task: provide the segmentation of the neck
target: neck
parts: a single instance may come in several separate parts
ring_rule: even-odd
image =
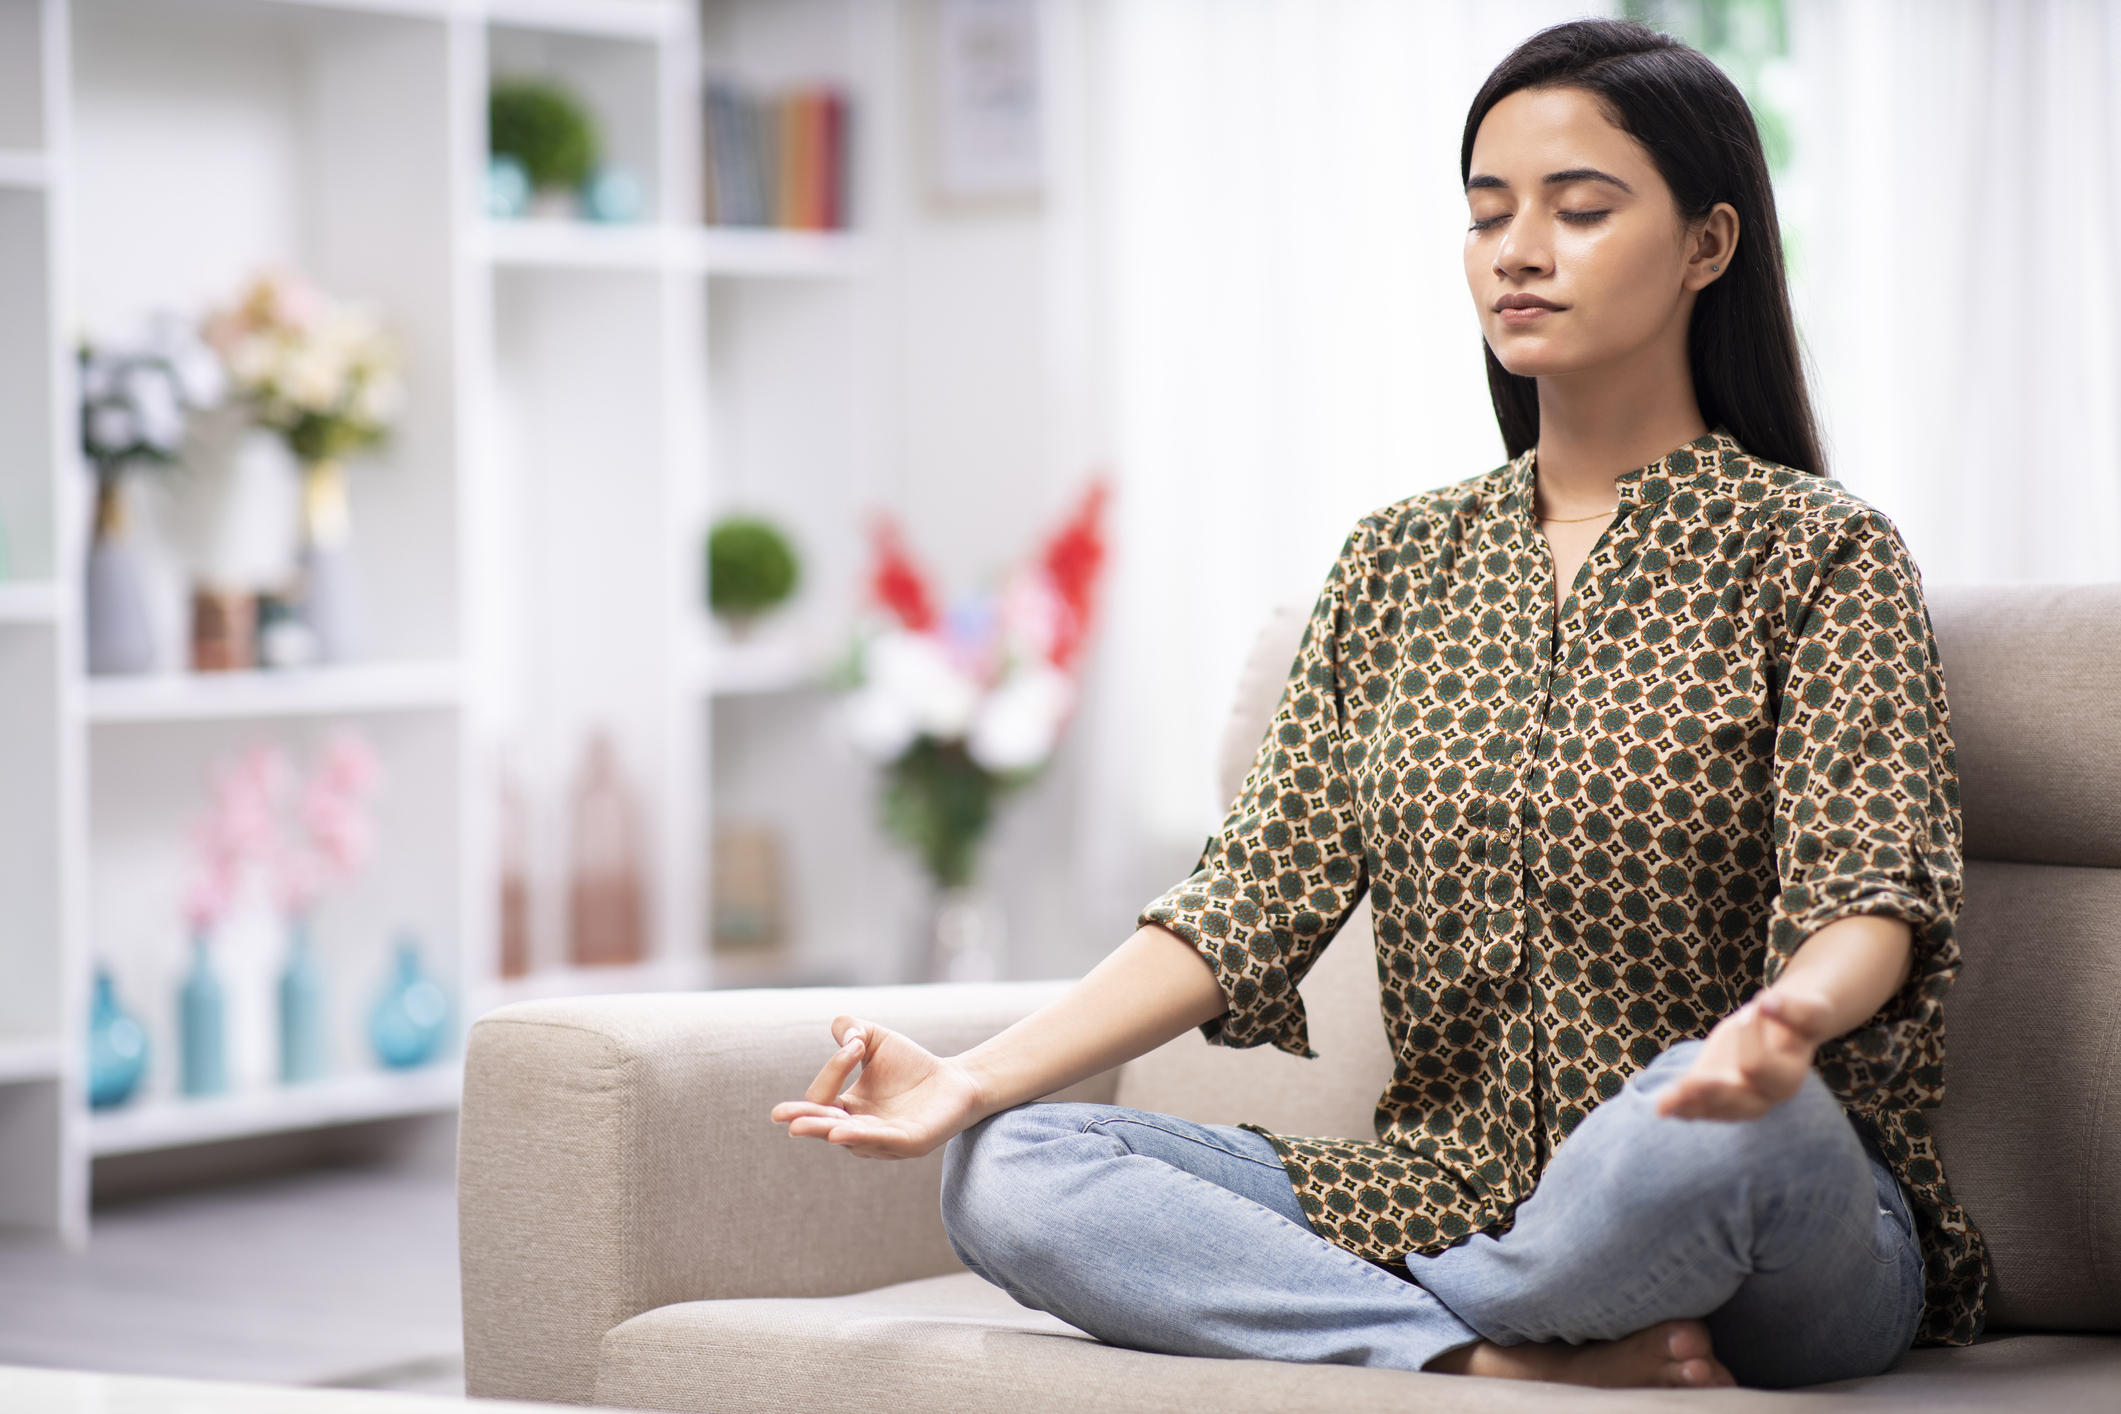
[[[1540,434],[1536,461],[1541,515],[1563,517],[1605,510],[1615,505],[1617,479],[1704,435],[1709,430],[1696,400],[1683,337],[1660,340],[1634,355],[1581,372],[1539,377]]]

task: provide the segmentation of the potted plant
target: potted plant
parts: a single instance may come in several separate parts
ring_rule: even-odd
[[[490,182],[495,193],[504,190],[523,193],[519,202],[494,201],[494,209],[505,212],[506,206],[522,205],[535,215],[566,217],[574,215],[576,194],[584,189],[599,161],[600,138],[593,116],[568,88],[548,78],[522,78],[497,81],[489,95]]]
[[[760,616],[790,599],[800,582],[800,566],[789,540],[771,523],[755,517],[735,516],[720,520],[711,530],[707,545],[707,579],[710,610],[730,628],[733,637],[744,638]]]

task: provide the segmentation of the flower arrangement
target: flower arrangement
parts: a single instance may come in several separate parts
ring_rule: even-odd
[[[151,320],[142,338],[128,344],[83,345],[79,351],[82,449],[102,484],[108,485],[131,464],[172,462],[184,444],[190,412],[219,406],[228,382],[219,359],[183,320],[164,314]]]
[[[278,433],[304,465],[334,462],[382,440],[403,402],[396,346],[365,305],[331,298],[291,271],[273,270],[258,275],[231,306],[212,315],[205,326],[206,341],[224,359],[237,391],[250,405],[258,423]]]
[[[381,777],[374,749],[360,735],[342,734],[327,742],[307,780],[299,785],[287,753],[276,746],[253,746],[222,767],[213,783],[211,804],[191,833],[196,868],[183,905],[186,921],[194,935],[210,934],[228,917],[250,872],[260,873],[282,915],[294,920],[307,916],[327,890],[357,874],[372,852],[373,834],[366,806]]]
[[[879,613],[858,639],[853,660],[854,687],[842,706],[843,729],[859,751],[884,767],[883,819],[889,833],[916,852],[939,889],[961,888],[972,880],[978,849],[1002,797],[1032,780],[1051,759],[1076,702],[1076,684],[1106,550],[1102,527],[1107,488],[1097,482],[1033,561],[1011,576],[999,593],[963,598],[944,611],[894,523],[881,517],[872,529],[876,560],[869,587]]]

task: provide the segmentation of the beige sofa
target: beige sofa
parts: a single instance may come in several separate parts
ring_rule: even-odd
[[[1058,993],[1061,983],[614,997],[510,1006],[478,1022],[469,1049],[459,1158],[467,1387],[476,1396],[718,1411],[1293,1411],[2121,1409],[2121,675],[2121,587],[1938,592],[1933,598],[1959,745],[1967,821],[1966,968],[1950,1001],[1950,1099],[1935,1121],[1951,1177],[1994,1252],[1990,1339],[1969,1349],[1915,1351],[1887,1376],[1807,1392],[1602,1392],[1347,1367],[1191,1359],[1113,1349],[1014,1302],[956,1265],[937,1216],[939,1159],[877,1164],[784,1138],[766,1118],[771,1103],[801,1092],[829,1051],[828,1020],[844,1011],[872,1017],[946,1054],[982,1040]],[[1298,1133],[1365,1135],[1387,1065],[1365,918],[1358,914],[1304,985],[1319,1059],[1211,1049],[1192,1034],[1069,1095]],[[1262,636],[1233,721],[1225,784],[1260,736],[1301,621],[1284,615]]]

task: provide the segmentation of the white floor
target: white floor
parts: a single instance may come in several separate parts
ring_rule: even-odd
[[[463,1384],[454,1184],[446,1169],[425,1165],[321,1171],[102,1208],[87,1252],[71,1255],[46,1242],[0,1239],[0,1364],[259,1383],[393,1389],[462,1396]]]

